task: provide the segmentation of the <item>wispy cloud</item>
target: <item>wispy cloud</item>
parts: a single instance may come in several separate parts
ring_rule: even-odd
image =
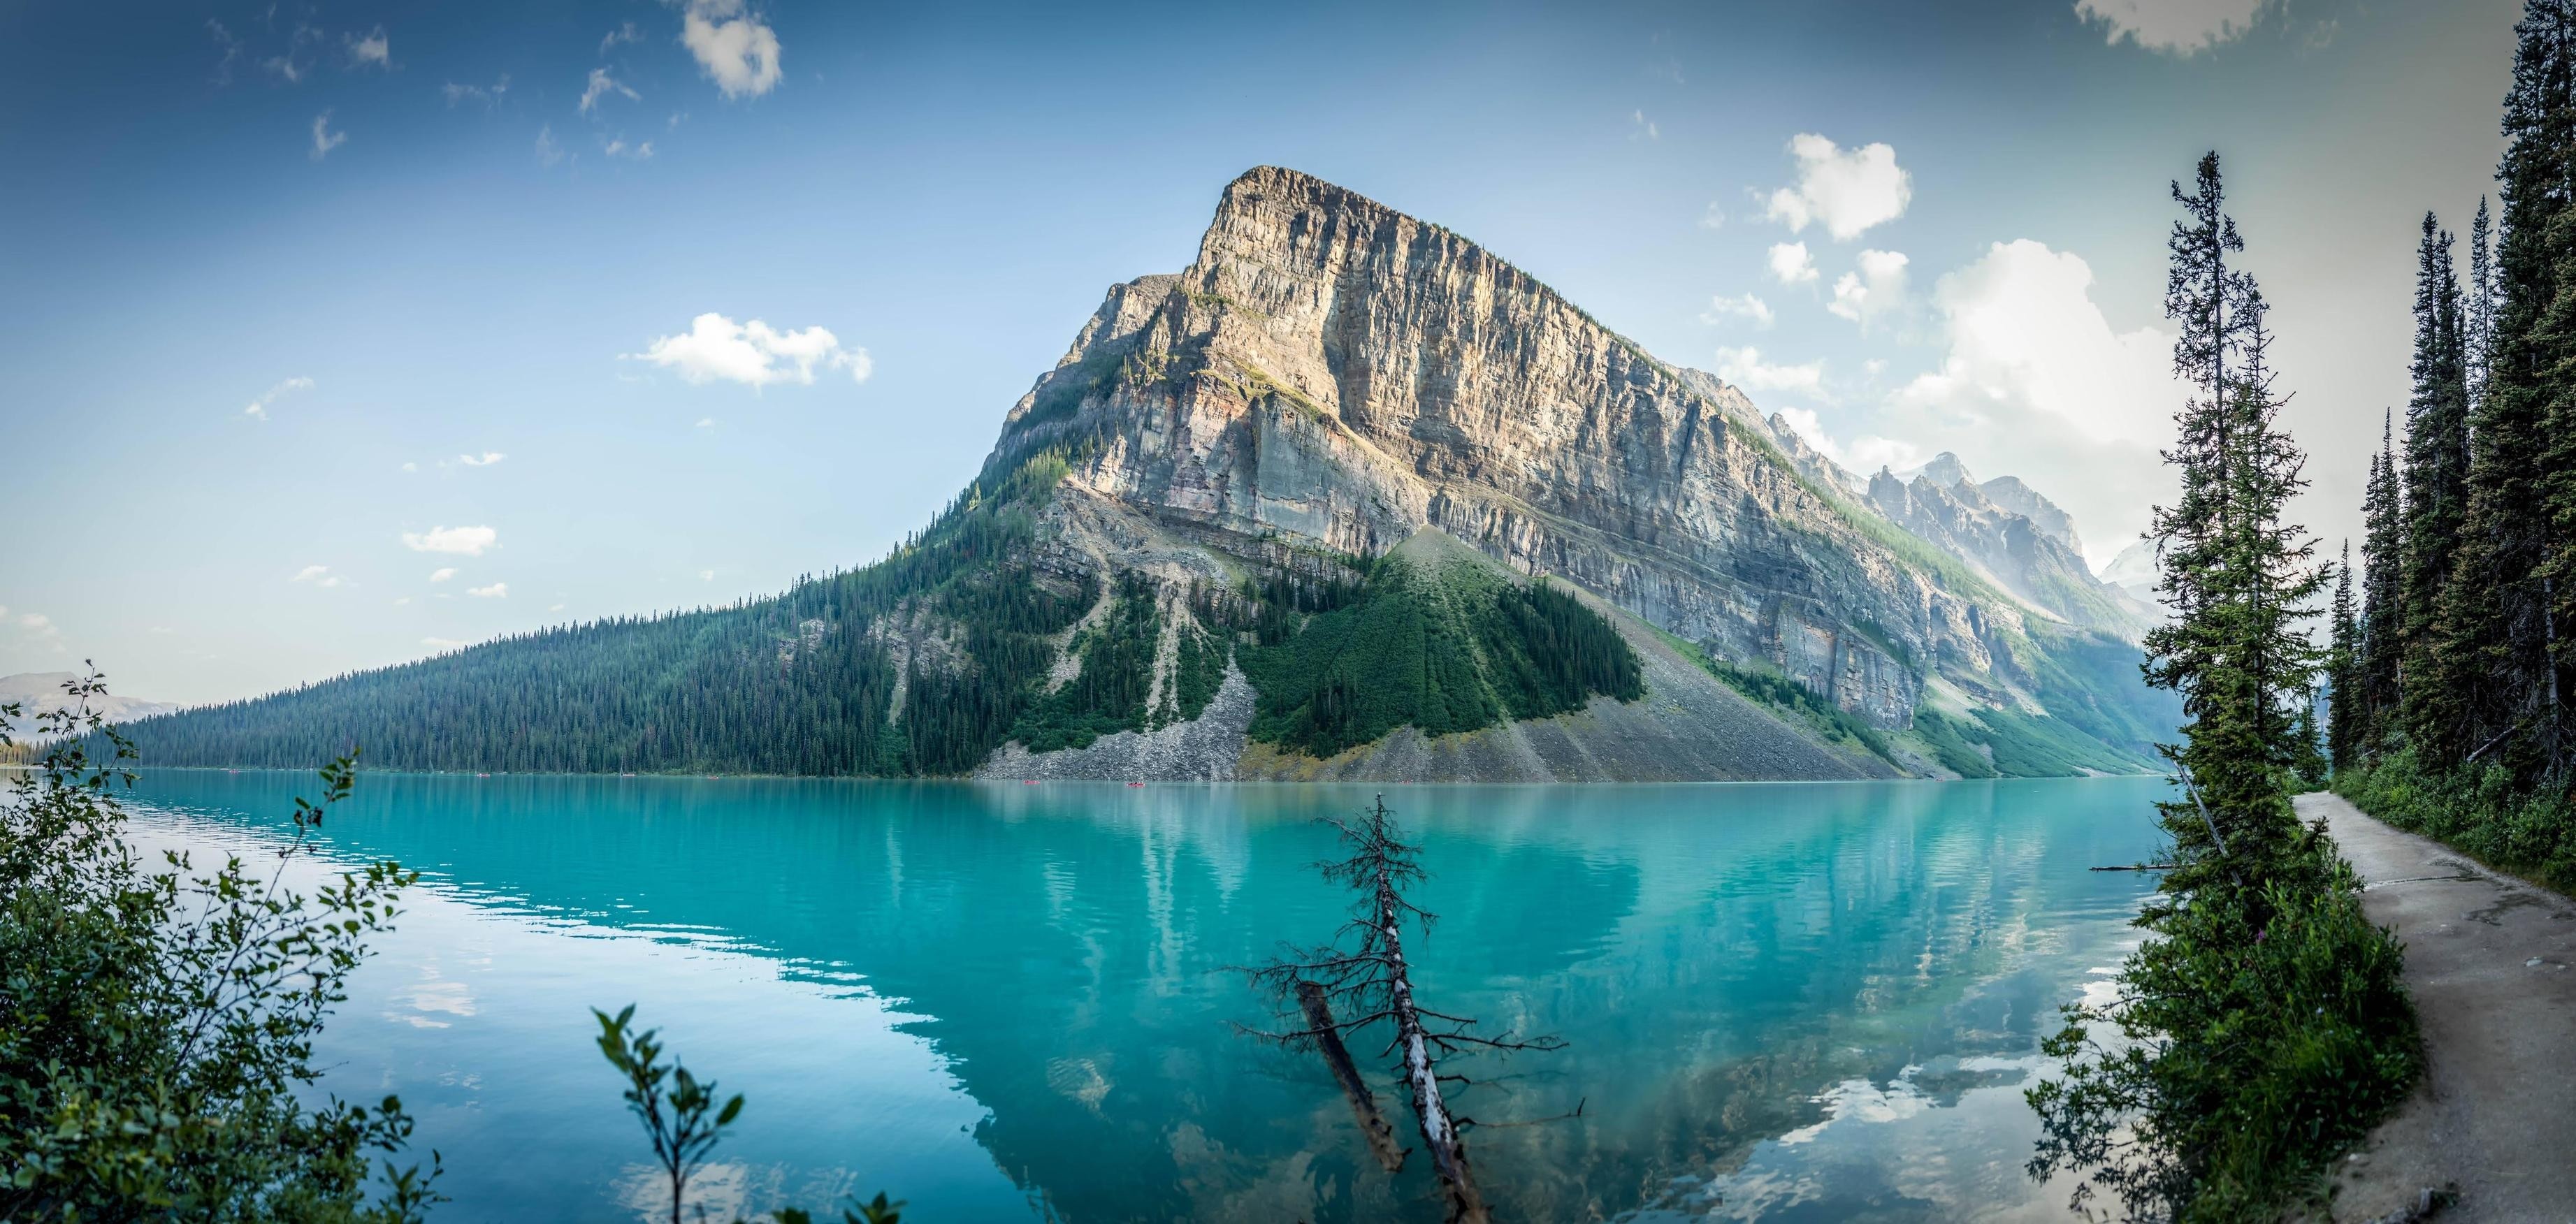
[[[458,461],[469,466],[487,466],[499,463],[507,457],[503,452],[487,451],[478,456],[471,454],[459,454]]]
[[[333,112],[327,108],[314,119],[311,126],[312,142],[310,157],[316,161],[323,160],[331,151],[347,141],[346,132],[334,132],[327,130]]]
[[[222,55],[211,77],[212,82],[218,85],[225,85],[231,83],[233,67],[243,54],[244,44],[219,22],[211,18],[205,23]]]
[[[560,145],[552,136],[550,125],[543,125],[535,140],[535,151],[538,162],[543,166],[551,167],[563,161],[565,154]]]
[[[640,101],[640,94],[628,86],[615,80],[605,67],[591,69],[587,84],[578,102],[577,109],[582,114],[591,114],[601,99],[612,94],[621,95],[630,100]]]
[[[1768,304],[1751,292],[1732,297],[1719,296],[1711,298],[1711,309],[1702,316],[1704,322],[1719,323],[1738,321],[1749,322],[1757,328],[1769,328],[1774,321],[1774,312]]]
[[[1775,391],[1802,393],[1814,398],[1823,399],[1823,364],[1821,360],[1798,364],[1776,364],[1764,361],[1758,348],[1749,347],[1717,349],[1717,373],[1719,377],[1748,391],[1760,392]]]
[[[610,31],[603,39],[598,50],[598,54],[604,56],[611,50],[622,43],[635,43],[641,40],[641,32],[633,22],[624,22],[618,29]]]
[[[389,40],[383,27],[380,23],[366,35],[343,34],[344,45],[353,69],[372,66],[382,69],[390,69]]]
[[[427,580],[433,584],[447,581],[455,576],[459,571],[454,567],[442,567],[432,571]]]
[[[489,526],[462,526],[456,527],[436,526],[426,533],[402,533],[400,538],[406,546],[416,551],[476,556],[497,545],[497,532]]]
[[[471,597],[480,598],[504,598],[509,594],[506,582],[496,582],[486,586],[467,589],[466,594]]]
[[[303,567],[289,580],[294,583],[304,583],[325,588],[331,588],[343,585],[341,576],[331,573],[331,566],[316,564]]]
[[[310,389],[315,385],[312,379],[300,376],[287,379],[273,386],[246,406],[243,414],[253,419],[264,421],[268,419],[268,408],[281,396],[288,392]]]
[[[506,96],[509,86],[509,76],[505,73],[500,76],[492,86],[485,86],[447,82],[441,86],[440,91],[448,106],[453,107],[461,102],[470,101],[478,102],[489,108],[497,105]]]

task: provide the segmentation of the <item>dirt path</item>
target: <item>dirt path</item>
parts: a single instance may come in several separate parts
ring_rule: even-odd
[[[2327,818],[2333,836],[2367,882],[2363,903],[2373,921],[2394,928],[2406,948],[2406,978],[2419,1010],[2429,1061],[2425,1084],[2340,1172],[2334,1211],[2337,1221],[2372,1221],[2411,1206],[2424,1188],[2456,1185],[2460,1197],[2438,1220],[2565,1224],[2576,1221],[2576,969],[2576,901],[2492,871],[2435,842],[2402,832],[2364,815],[2340,797],[2314,793],[2295,801],[2303,819]]]

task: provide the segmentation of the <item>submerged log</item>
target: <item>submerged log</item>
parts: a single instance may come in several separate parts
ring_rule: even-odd
[[[1382,1115],[1375,1098],[1341,1038],[1323,987],[1312,981],[1300,980],[1294,987],[1309,1028],[1315,1035],[1315,1044],[1351,1105],[1355,1120],[1371,1152],[1387,1173],[1399,1172],[1407,1153],[1397,1143],[1391,1126]]]

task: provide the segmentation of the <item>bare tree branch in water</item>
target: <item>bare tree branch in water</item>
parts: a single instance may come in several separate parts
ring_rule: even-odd
[[[1269,966],[1246,971],[1253,984],[1304,1026],[1279,1032],[1245,1030],[1249,1035],[1291,1048],[1316,1048],[1333,1067],[1374,1154],[1392,1172],[1403,1158],[1365,1083],[1352,1068],[1341,1038],[1352,1031],[1383,1022],[1392,1033],[1383,1053],[1392,1055],[1447,1202],[1446,1218],[1457,1224],[1482,1224],[1491,1217],[1470,1169],[1462,1132],[1474,1123],[1453,1111],[1447,1085],[1472,1085],[1466,1077],[1440,1070],[1440,1060],[1463,1052],[1561,1049],[1561,1038],[1478,1034],[1476,1020],[1435,1011],[1418,1001],[1402,939],[1408,923],[1426,932],[1437,917],[1406,898],[1407,889],[1425,879],[1417,845],[1404,841],[1380,795],[1372,808],[1353,819],[1323,818],[1339,832],[1349,856],[1319,865],[1326,878],[1356,892],[1350,918],[1330,944],[1290,950]]]

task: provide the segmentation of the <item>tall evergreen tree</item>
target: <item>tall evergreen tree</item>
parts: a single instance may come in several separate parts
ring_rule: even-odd
[[[2457,685],[2443,678],[2436,645],[2443,603],[2465,515],[2470,454],[2465,325],[2452,255],[2452,238],[2429,212],[2423,218],[2414,309],[2416,324],[2406,461],[2400,625],[2402,670],[2417,681],[2404,687],[2404,721],[2412,742],[2435,745],[2454,735],[2455,704],[2447,696]]]
[[[2548,503],[2549,478],[2551,406],[2576,391],[2576,302],[2559,302],[2569,254],[2576,246],[2569,219],[2571,151],[2576,151],[2576,0],[2532,0],[2516,29],[2519,41],[2502,127],[2508,146],[2499,170],[2502,220],[2495,266],[2498,295],[2490,378],[2474,418],[2467,508],[2438,646],[2442,665],[2421,699],[2410,693],[2409,706],[2425,708],[2434,738],[2417,745],[2423,763],[2438,770],[2490,752],[2524,776],[2559,763],[2557,736],[2516,735],[2535,725],[2556,728],[2551,595],[2567,559],[2557,554]]]
[[[2326,730],[2328,760],[2335,769],[2342,770],[2355,762],[2362,741],[2359,734],[2363,724],[2359,677],[2359,629],[2355,614],[2350,543],[2345,541],[2340,564],[2335,568],[2336,580],[2330,608],[2330,643],[2326,666],[2329,705]]]
[[[2181,477],[2182,493],[2173,506],[2155,508],[2152,530],[2163,562],[2160,588],[2176,615],[2146,637],[2147,678],[2182,695],[2185,710],[2184,743],[2166,746],[2190,790],[2190,801],[2168,805],[2165,820],[2189,864],[2166,882],[2168,894],[2187,893],[2216,880],[2215,871],[2240,884],[2287,843],[2297,829],[2281,779],[2300,757],[2296,722],[2315,670],[2315,651],[2300,624],[2325,575],[2307,564],[2314,544],[2280,517],[2288,499],[2304,486],[2302,455],[2276,422],[2282,401],[2273,391],[2263,301],[2250,276],[2225,263],[2244,244],[2224,211],[2218,159],[2213,153],[2200,161],[2194,191],[2172,191],[2186,213],[2169,242],[2168,314],[2183,325],[2175,346],[2175,370],[2195,387],[2177,417],[2177,444],[2164,455]]]
[[[2471,229],[2470,274],[2465,288],[2464,319],[2465,381],[2472,410],[2483,398],[2494,347],[2496,302],[2493,260],[2493,234],[2488,197],[2481,196]]]
[[[2359,689],[2357,742],[2375,751],[2395,727],[2400,697],[2400,569],[2403,551],[2403,493],[2393,446],[2393,415],[2383,423],[2383,447],[2373,458],[2364,501],[2365,537],[2357,672]]]

